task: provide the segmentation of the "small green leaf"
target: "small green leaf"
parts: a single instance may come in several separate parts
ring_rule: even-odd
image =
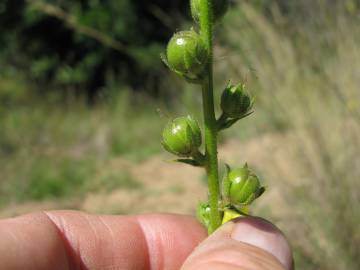
[[[220,130],[224,130],[229,128],[239,121],[240,119],[241,118],[237,118],[233,119],[230,119],[226,121],[220,129]]]
[[[257,194],[257,198],[258,198],[266,191],[266,187],[261,187]]]
[[[239,118],[235,118],[227,120],[222,126],[221,125],[219,130],[223,130],[227,129],[231,127],[240,120],[244,118],[249,116],[254,113],[254,111],[250,111],[252,112],[249,112],[245,114]]]
[[[203,165],[199,162],[193,159],[177,159],[173,161],[176,162],[177,162],[186,164],[197,167],[202,167]]]
[[[202,80],[200,76],[198,77],[200,78],[190,77],[187,75],[182,74],[178,73],[175,71],[173,72],[175,72],[182,77],[189,83],[194,84],[201,84],[202,82]]]

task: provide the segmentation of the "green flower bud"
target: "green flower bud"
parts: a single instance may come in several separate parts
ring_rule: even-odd
[[[198,205],[197,212],[197,217],[200,223],[202,223],[205,227],[209,228],[210,224],[210,220],[211,210],[209,203],[201,203]]]
[[[162,143],[165,149],[170,152],[181,157],[189,157],[193,155],[198,152],[198,148],[201,146],[202,140],[201,135],[201,131],[197,122],[190,116],[185,117],[180,117],[173,120],[167,124],[163,132],[163,139]]]
[[[241,118],[251,110],[253,105],[253,101],[246,91],[244,85],[239,84],[235,86],[230,84],[224,91],[221,98],[221,107],[225,115],[231,118]]]
[[[265,188],[261,186],[260,182],[257,176],[245,165],[244,167],[232,170],[229,168],[226,176],[223,183],[223,191],[225,199],[229,201],[230,204],[239,210],[243,209],[243,207],[250,204],[264,193]]]
[[[196,77],[200,75],[204,71],[207,61],[208,57],[208,53],[204,43],[199,35],[195,31],[192,30],[188,31],[182,31],[175,34],[169,42],[167,48],[167,63],[170,68],[174,71],[180,75],[184,75],[192,77]]]
[[[213,6],[214,16],[214,22],[216,22],[222,18],[225,14],[227,12],[229,5],[230,0],[213,0],[212,2]],[[200,4],[201,0],[191,0],[191,11],[193,19],[194,19],[198,24],[200,20]]]

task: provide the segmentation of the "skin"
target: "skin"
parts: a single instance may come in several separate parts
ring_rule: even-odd
[[[205,230],[193,217],[177,215],[159,215],[155,214],[134,216],[96,216],[74,211],[58,211],[54,212],[42,212],[0,221],[0,269],[12,270],[23,269],[33,270],[100,269],[131,269],[138,270],[145,269],[188,270],[197,269],[230,270],[235,269],[272,270],[291,269],[291,255],[284,264],[280,263],[282,257],[270,250],[262,249],[248,243],[236,240],[236,231],[240,225],[242,231],[250,228],[253,221],[248,219],[237,222],[229,222],[208,238]],[[268,244],[273,246],[290,254],[290,250],[281,233],[271,224],[265,232],[275,237],[276,241]]]

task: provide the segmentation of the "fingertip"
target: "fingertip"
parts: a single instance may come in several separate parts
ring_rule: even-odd
[[[292,269],[292,260],[291,249],[284,235],[273,225],[265,220],[253,217],[245,217],[227,223],[221,227],[202,243],[189,257],[183,266],[182,270],[221,269],[231,269],[230,266],[235,269],[274,270]]]
[[[269,222],[264,219],[256,217],[247,217],[245,218],[240,218],[234,221],[235,225],[233,230],[231,234],[231,238],[235,240],[240,242],[249,244],[262,249],[267,252],[271,254],[276,258],[284,265],[286,269],[292,269],[293,259],[291,249],[289,244],[284,234],[275,226]]]

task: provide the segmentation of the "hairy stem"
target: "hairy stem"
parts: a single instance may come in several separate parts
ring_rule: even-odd
[[[205,146],[207,162],[206,169],[208,177],[209,197],[209,201],[211,210],[210,215],[210,224],[209,233],[211,233],[217,229],[221,224],[221,218],[218,205],[220,193],[218,169],[217,146],[217,122],[215,117],[213,87],[213,36],[212,38],[213,30],[213,19],[212,0],[201,0],[200,11],[200,27],[201,35],[209,51],[208,62],[206,69],[206,75],[202,83],[203,107],[205,130]]]

